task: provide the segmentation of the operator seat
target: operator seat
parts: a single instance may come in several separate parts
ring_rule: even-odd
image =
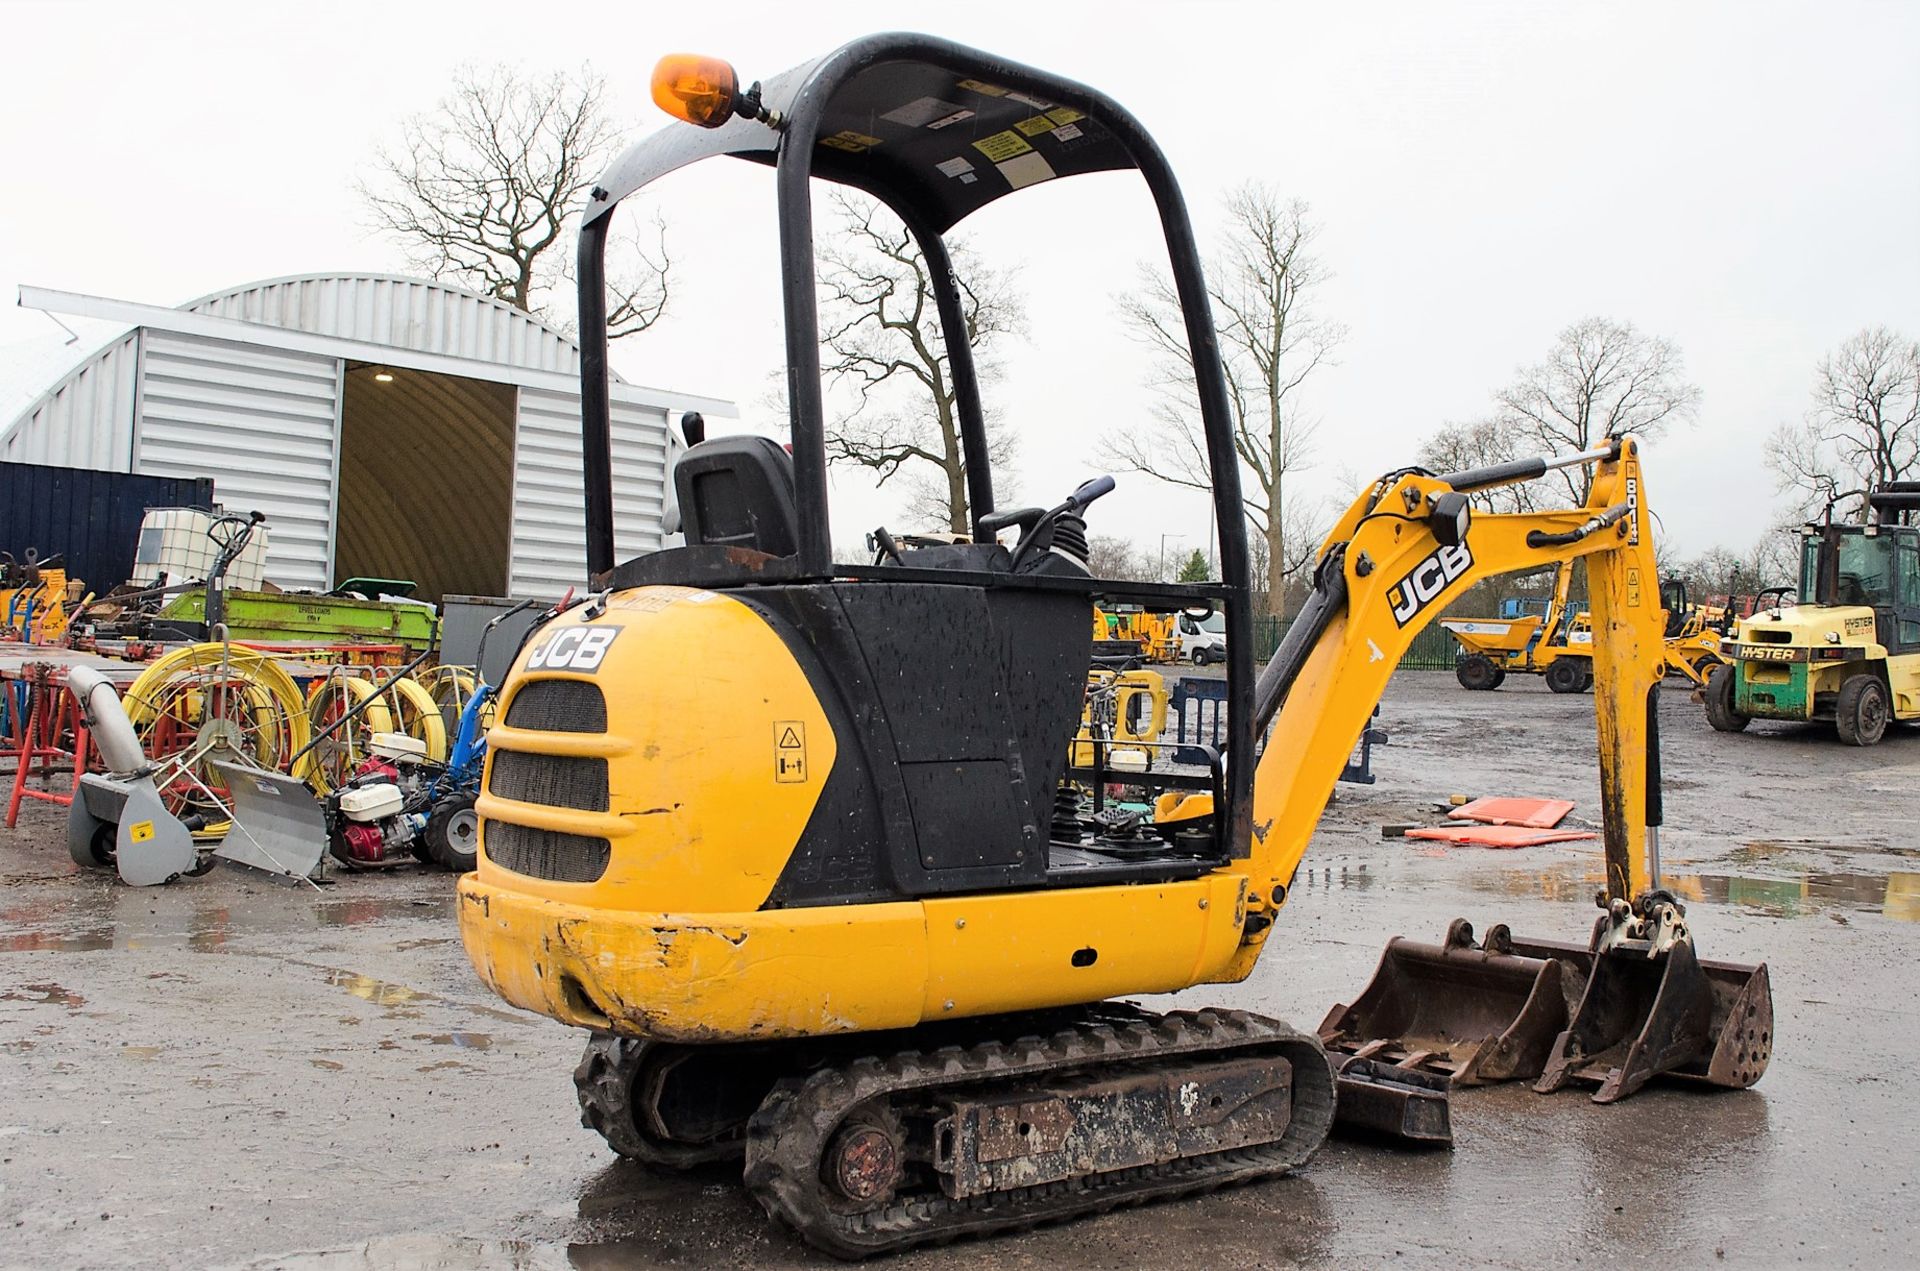
[[[674,466],[673,480],[688,543],[743,547],[781,558],[798,553],[798,518],[792,455],[780,443],[758,435],[732,435],[706,440],[687,449]]]

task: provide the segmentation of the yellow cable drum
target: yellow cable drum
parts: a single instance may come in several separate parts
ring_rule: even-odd
[[[122,695],[125,710],[149,759],[166,765],[160,794],[175,816],[200,815],[207,823],[194,836],[205,839],[219,838],[228,828],[226,783],[209,761],[216,751],[227,748],[269,769],[284,771],[312,737],[301,689],[273,657],[241,646],[212,642],[190,645],[167,654],[148,666]],[[303,760],[293,775],[304,776],[307,763]]]

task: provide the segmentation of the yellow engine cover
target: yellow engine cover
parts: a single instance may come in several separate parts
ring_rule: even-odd
[[[752,911],[764,903],[810,816],[837,757],[837,740],[806,675],[775,631],[751,608],[719,593],[679,587],[651,587],[612,595],[603,616],[589,620],[579,605],[544,628],[524,649],[504,689],[477,811],[482,821],[481,879],[554,900],[606,909],[708,912]],[[596,883],[571,883],[514,874],[486,855],[488,829],[495,821],[608,840],[611,865]],[[595,810],[507,800],[492,792],[494,772],[503,755],[517,753],[605,759],[609,806]],[[596,734],[516,728],[515,702],[530,686],[553,679],[590,681],[606,700],[607,728]]]
[[[1169,991],[1232,973],[1246,910],[1246,878],[1228,871],[1180,882],[901,899],[854,904],[763,909],[838,762],[857,763],[850,740],[837,737],[803,667],[762,614],[729,596],[689,588],[649,587],[614,595],[596,618],[577,607],[534,635],[505,684],[479,803],[482,849],[477,870],[460,881],[463,942],[480,977],[509,1002],[575,1025],[686,1041],[726,1041],[905,1027],[932,1019],[1068,1005],[1125,993]],[[606,762],[605,807],[567,807],[500,795],[496,778],[517,756]],[[509,869],[495,850],[511,828],[607,844],[605,869],[590,881],[564,881]],[[604,722],[547,718],[535,729],[515,707],[536,686],[554,681],[591,682],[605,700]],[[588,787],[557,781],[528,789],[544,798]]]

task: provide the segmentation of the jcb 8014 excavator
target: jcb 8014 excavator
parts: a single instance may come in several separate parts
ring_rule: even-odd
[[[1393,1079],[1360,1064],[1597,1083],[1604,1101],[1663,1073],[1744,1087],[1765,1069],[1772,1025],[1764,969],[1699,964],[1678,904],[1652,886],[1660,808],[1654,699],[1662,668],[1662,624],[1639,456],[1633,442],[1440,477],[1412,468],[1386,473],[1353,502],[1321,549],[1310,598],[1256,683],[1245,524],[1228,399],[1192,226],[1171,170],[1141,125],[1110,97],[1066,79],[929,37],[886,34],[855,41],[766,83],[744,87],[723,61],[673,56],[655,71],[654,98],[683,121],[632,146],[600,179],[584,212],[578,255],[588,564],[598,592],[533,633],[504,684],[480,802],[482,857],[459,887],[462,936],[480,976],[507,1001],[592,1032],[576,1078],[586,1121],[622,1153],[665,1165],[737,1157],[756,1198],[810,1242],[845,1257],[1018,1226],[1285,1172],[1315,1153],[1348,1089],[1392,1097]],[[1269,942],[1318,818],[1399,657],[1435,613],[1476,579],[1576,558],[1590,562],[1608,906],[1588,943],[1552,946],[1454,929],[1445,948],[1394,952],[1392,982],[1329,1025],[1341,1072],[1314,1035],[1238,1010],[1150,1012],[1113,999],[1245,979]],[[1213,481],[1221,582],[1145,585],[1090,576],[1085,520],[1112,478],[1091,479],[1050,507],[997,508],[976,376],[944,234],[974,211],[1034,183],[1117,169],[1139,171],[1158,209],[1194,361]],[[673,470],[687,545],[615,562],[602,256],[615,204],[671,171],[722,155],[773,166],[782,259],[792,451],[761,437],[714,437],[686,451]],[[877,563],[836,563],[830,549],[811,197],[816,180],[857,186],[909,226],[933,279],[962,420],[973,541],[894,550]],[[1159,800],[1165,819],[1124,837],[1059,796],[1086,684],[1095,601],[1226,618],[1228,739],[1201,791]],[[1474,517],[1466,493],[1578,463],[1595,470],[1586,508]],[[1509,1018],[1488,1032],[1480,985],[1526,980],[1527,1046]]]

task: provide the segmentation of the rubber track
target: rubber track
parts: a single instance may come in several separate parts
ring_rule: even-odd
[[[649,1132],[633,1097],[636,1084],[653,1062],[667,1057],[666,1048],[655,1042],[597,1032],[591,1036],[573,1078],[582,1113],[581,1124],[598,1132],[618,1154],[654,1166],[678,1170],[738,1156],[740,1148],[737,1140],[717,1145],[692,1145],[663,1140]]]
[[[1205,1010],[1074,1025],[1053,1034],[860,1058],[777,1084],[748,1125],[745,1182],[762,1206],[817,1248],[849,1260],[1090,1214],[1284,1173],[1307,1160],[1326,1139],[1335,1111],[1334,1072],[1317,1039],[1267,1017],[1237,1011]],[[1157,1059],[1191,1060],[1278,1049],[1293,1062],[1294,1104],[1288,1130],[1273,1143],[961,1199],[936,1191],[911,1193],[876,1211],[843,1214],[822,1181],[821,1161],[837,1127],[849,1111],[872,1099],[953,1087],[1017,1086],[1059,1073],[1119,1065],[1134,1068]]]

